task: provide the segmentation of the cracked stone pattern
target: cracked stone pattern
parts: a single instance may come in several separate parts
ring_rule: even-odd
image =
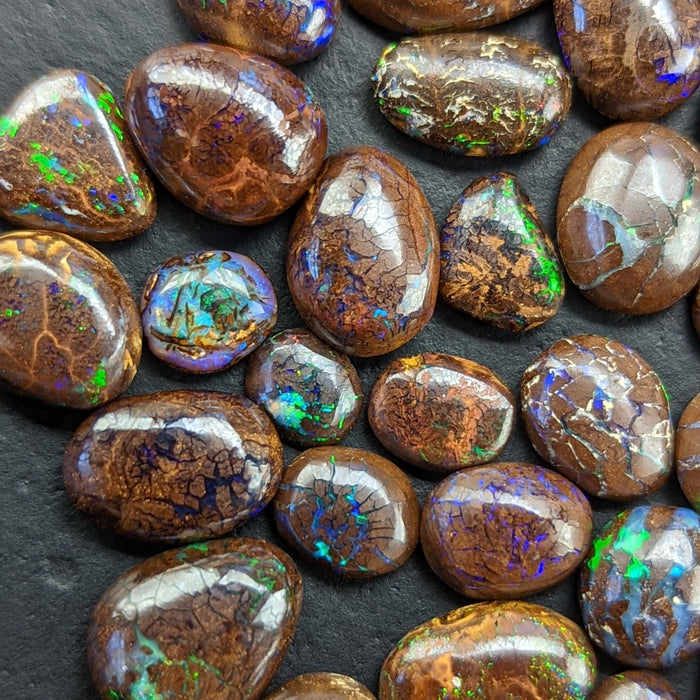
[[[214,42],[266,56],[286,65],[308,60],[320,54],[334,36],[341,9],[340,0],[223,0],[177,0],[180,9],[196,33]]]
[[[540,46],[518,38],[474,33],[408,37],[387,46],[377,64],[372,79],[374,96],[382,113],[396,127],[411,137],[440,149],[468,156],[506,155],[534,149],[548,142],[558,129],[571,105],[571,82],[560,58],[550,53]]]
[[[494,460],[504,448],[511,434],[515,417],[515,402],[509,390],[489,368],[466,359],[439,353],[424,353],[418,356],[395,359],[376,380],[368,404],[368,418],[375,435],[390,452],[411,464],[433,472],[444,473]]]
[[[644,668],[661,668],[668,667],[700,651],[700,516],[690,509],[667,506],[639,506],[623,512],[607,523],[593,543],[592,552],[582,567],[580,585],[581,609],[585,627],[591,639],[611,656],[624,664]]]
[[[163,183],[176,197],[199,213],[221,222],[250,225],[266,222],[292,206],[309,187],[322,163],[327,141],[326,117],[303,83],[289,71],[265,58],[234,49],[205,44],[185,44],[161,49],[142,60],[130,74],[126,88],[125,115],[136,141],[151,168]]]
[[[89,245],[67,235],[51,232],[19,231],[0,236],[0,379],[14,391],[47,403],[82,409],[93,408],[115,397],[127,389],[136,374],[141,355],[141,330],[137,307],[127,283],[110,260]]]
[[[693,508],[700,513],[700,394],[697,394],[686,407],[680,417],[676,432],[675,455],[677,475],[683,492]]]
[[[123,574],[104,594],[94,609],[88,631],[88,660],[92,677],[100,698],[107,700],[135,700],[139,698],[167,698],[171,700],[258,700],[282,661],[294,632],[301,605],[302,583],[293,561],[281,550],[262,540],[244,539],[225,539],[165,552],[150,558]]]
[[[552,587],[566,578],[576,569],[586,555],[590,544],[593,524],[591,507],[583,493],[563,476],[535,465],[514,463],[497,463],[456,472],[440,482],[429,494],[422,512],[420,539],[424,554],[433,571],[456,591],[471,598],[496,599],[521,597]]]
[[[528,330],[541,324],[555,315],[564,298],[564,279],[557,253],[533,205],[513,176],[507,172],[479,178],[468,186],[451,209],[441,235],[441,254],[440,295],[452,306],[490,324],[515,332]]]
[[[413,0],[409,2],[402,0],[349,0],[349,5],[358,12],[373,22],[391,30],[404,34],[450,30],[464,30],[491,26],[506,21],[539,5],[544,0],[495,0],[489,3],[460,0]]]
[[[557,212],[559,249],[566,269],[574,283],[589,301],[605,309],[632,314],[652,313],[670,307],[697,284],[700,273],[700,153],[690,142],[671,130],[654,124],[637,123],[610,127],[587,141],[570,164],[561,187]]]
[[[143,330],[150,349],[157,357],[175,368],[198,373],[210,373],[228,368],[256,349],[269,334],[277,321],[277,299],[271,280],[259,266],[248,257],[227,251],[202,251],[171,258],[158,267],[146,281],[141,300]]]
[[[653,120],[676,108],[692,95],[700,82],[700,8],[696,0],[554,0],[554,17],[563,54],[575,78],[577,87],[594,108],[613,120]]]
[[[301,453],[286,469],[274,503],[275,518],[278,530],[287,543],[309,560],[321,567],[347,577],[366,578],[390,573],[406,562],[417,544],[420,511],[416,496],[408,477],[393,463],[369,451],[345,447],[316,447]]]
[[[282,687],[272,694],[267,696],[265,700],[376,700],[375,696],[362,684],[350,677],[335,673],[318,672],[305,674],[294,678],[284,683]]]
[[[670,474],[673,444],[673,428],[670,421],[668,397],[658,376],[638,354],[618,341],[599,336],[581,335],[559,340],[538,356],[522,375],[521,404],[526,431],[537,452],[554,467],[591,495],[614,500],[625,500],[649,494],[660,487]]]
[[[30,229],[48,229],[63,232],[90,241],[110,241],[128,238],[152,225],[156,215],[156,202],[150,178],[126,127],[120,107],[109,88],[93,76],[72,69],[52,73],[32,83],[23,90],[0,119],[0,215],[20,227]]]
[[[588,700],[678,700],[678,696],[668,681],[659,674],[652,671],[627,671],[607,678],[597,686]]]
[[[469,605],[423,623],[404,636],[388,656],[381,670],[379,700],[413,700],[419,698],[473,698],[513,700],[521,698],[542,698],[564,700],[584,700],[594,685],[597,671],[594,652],[583,631],[574,622],[554,611],[542,606],[518,601],[504,601]]]
[[[355,424],[362,407],[363,394],[359,376],[347,357],[329,347],[306,329],[298,328],[280,332],[265,341],[248,360],[245,383],[246,394],[268,413],[284,440],[303,447],[340,442]]]
[[[366,357],[390,352],[414,337],[427,323],[433,314],[439,281],[439,239],[430,207],[417,182],[405,166],[388,154],[373,147],[359,146],[336,153],[327,160],[309,194],[300,207],[289,236],[287,258],[287,279],[294,302],[305,323],[321,339],[347,354]]]
[[[126,536],[142,540],[174,544],[219,536],[228,532],[263,509],[275,494],[282,474],[283,460],[281,443],[267,416],[245,397],[229,394],[183,390],[123,398],[95,413],[80,426],[68,444],[63,463],[65,489],[76,507],[102,526]]]

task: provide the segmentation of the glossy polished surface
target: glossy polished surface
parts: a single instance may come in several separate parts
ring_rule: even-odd
[[[591,302],[605,309],[632,314],[652,313],[669,307],[693,288],[700,278],[700,237],[698,226],[700,215],[700,152],[679,134],[655,124],[635,123],[610,127],[591,138],[580,150],[571,163],[561,186],[557,212],[559,249],[565,266],[573,282]]]
[[[657,374],[636,352],[619,342],[600,336],[581,335],[559,340],[539,355],[524,372],[521,388],[521,404],[526,431],[537,452],[554,467],[591,495],[613,500],[626,500],[648,494],[660,487],[670,475],[673,444],[673,427],[670,421],[668,396]]]
[[[598,685],[590,696],[588,700],[679,700],[672,686],[660,675],[651,671],[628,671],[608,678]]]
[[[251,225],[268,221],[294,204],[308,188],[321,165],[326,146],[327,134],[324,114],[304,84],[289,71],[264,58],[234,49],[204,44],[185,44],[159,50],[142,60],[132,72],[127,82],[125,107],[126,119],[149,165],[167,188],[185,204],[199,213],[221,222]]]
[[[293,562],[284,552],[263,540],[243,539],[225,539],[168,551],[150,558],[126,572],[106,591],[94,609],[88,631],[88,660],[94,685],[103,700],[161,698],[177,700],[258,700],[282,661],[293,635],[301,605],[302,583]]]
[[[647,668],[668,667],[700,651],[700,589],[697,584],[700,577],[700,516],[690,509],[665,506],[639,506],[620,514],[605,526],[593,543],[593,553],[582,567],[580,588],[582,616],[590,638],[610,655],[624,664]]]
[[[340,0],[223,0],[177,0],[178,4],[194,31],[217,44],[221,44],[267,56],[282,64],[291,64],[311,59],[323,51],[334,35],[341,10]]]
[[[685,408],[680,417],[677,428],[675,448],[675,455],[677,475],[683,492],[693,508],[700,513],[700,394],[697,394]]]
[[[470,2],[463,0],[412,0],[408,3],[404,0],[349,0],[349,5],[354,9],[372,21],[391,30],[405,34],[415,32],[429,32],[453,29],[460,30],[491,26],[508,20],[540,4],[544,0],[493,0],[489,2]]]
[[[458,609],[442,617],[435,618],[417,627],[400,640],[383,665],[380,678],[379,700],[414,700],[426,698],[542,698],[562,700],[584,700],[593,686],[596,676],[595,655],[583,632],[575,623],[554,611],[539,605],[514,601],[475,604]]]
[[[143,330],[150,349],[157,357],[172,366],[186,371],[201,373],[215,372],[231,366],[253,351],[267,337],[277,321],[277,299],[271,280],[257,264],[245,256],[227,251],[202,251],[171,258],[154,271],[146,282],[141,301]]]
[[[496,463],[455,472],[439,483],[428,495],[421,517],[421,544],[427,560],[434,572],[456,591],[471,598],[494,599],[523,597],[555,585],[571,574],[585,557],[590,544],[593,524],[591,508],[585,496],[570,482],[559,474],[535,465],[512,463]]]
[[[540,46],[518,38],[477,33],[406,37],[386,48],[376,66],[372,81],[374,95],[383,114],[393,125],[411,137],[440,149],[468,156],[505,155],[533,149],[549,142],[568,112],[571,102],[571,82],[560,59]]]
[[[248,361],[246,376],[246,394],[269,414],[284,440],[304,447],[339,442],[350,430],[359,416],[362,406],[363,392],[357,372],[346,356],[332,349],[305,329],[298,328],[277,333],[262,344]]]
[[[0,118],[0,215],[21,228],[61,231],[89,241],[112,241],[130,237],[149,227],[155,219],[156,203],[150,179],[127,130],[120,107],[109,88],[93,76],[72,70],[64,70],[49,74],[26,87]]]
[[[356,578],[366,578],[393,572],[409,558],[418,541],[419,505],[411,483],[404,473],[391,462],[369,451],[345,447],[316,447],[301,453],[286,469],[274,503],[276,524],[282,537],[306,558],[340,575]]]
[[[511,434],[515,417],[515,402],[509,390],[489,368],[463,358],[437,353],[425,353],[417,356],[394,360],[377,379],[368,402],[368,419],[375,434],[389,452],[414,465],[434,472],[443,473],[490,461],[503,450]]]
[[[556,251],[533,205],[514,177],[507,172],[479,178],[469,185],[451,209],[441,235],[441,259],[440,294],[452,306],[490,324],[515,332],[528,330],[541,324],[555,315],[564,298],[564,278]]]
[[[362,684],[350,677],[334,673],[317,672],[302,675],[288,681],[274,693],[269,696],[264,700],[376,700],[375,696]]]
[[[131,538],[174,544],[220,536],[261,511],[273,497],[279,484],[283,467],[282,447],[275,431],[266,415],[246,398],[230,394],[182,390],[130,397],[114,402],[91,416],[78,429],[67,446],[63,462],[65,490],[75,506],[102,526]]]
[[[47,403],[81,409],[93,408],[115,397],[127,389],[136,374],[141,355],[142,339],[137,307],[127,283],[109,259],[87,244],[60,233],[27,231],[19,231],[0,236],[0,379],[13,390]]]
[[[388,154],[372,147],[359,146],[336,153],[327,160],[309,194],[300,207],[289,236],[287,258],[287,278],[294,303],[305,322],[321,339],[348,354],[366,357],[387,353],[410,340],[427,324],[433,314],[439,281],[439,240],[430,206],[415,179],[405,166]]]
[[[562,50],[576,80],[577,86],[592,106],[608,117],[620,120],[653,120],[676,108],[694,92],[700,82],[700,7],[696,0],[567,0],[554,0],[554,15]]]

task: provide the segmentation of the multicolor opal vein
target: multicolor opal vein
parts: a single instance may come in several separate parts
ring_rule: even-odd
[[[552,610],[536,604],[513,601],[475,604],[458,609],[420,625],[404,636],[385,660],[380,677],[379,700],[413,700],[418,698],[448,700],[482,699],[517,700],[524,698],[542,698],[562,700],[585,700],[595,683],[597,673],[594,652],[583,631],[572,621]]]
[[[144,333],[152,353],[169,364],[185,371],[205,373],[225,369],[249,354],[265,339],[277,321],[277,300],[271,281],[258,265],[245,256],[225,251],[201,251],[171,258],[160,266],[148,279],[142,296],[141,307]]]
[[[394,126],[413,138],[441,149],[469,156],[504,155],[537,148],[550,140],[567,114],[571,103],[571,82],[560,59],[536,44],[512,37],[466,33],[410,37],[389,45],[378,62],[372,79],[374,95],[383,114]]]
[[[668,396],[658,376],[638,354],[618,341],[599,336],[582,335],[559,340],[538,356],[526,370],[522,378],[521,397],[523,416],[528,436],[540,455],[585,491],[602,498],[624,500],[647,494],[660,487],[670,474],[673,439],[673,428],[670,420]]]
[[[125,699],[130,700],[238,700],[259,698],[281,662],[291,639],[300,610],[302,584],[293,562],[284,552],[261,540],[230,539],[192,545],[184,549],[168,551],[146,560],[120,577],[101,598],[93,612],[88,633],[88,660],[94,684],[103,700]]]
[[[700,516],[690,509],[665,506],[639,506],[620,514],[606,525],[593,544],[593,553],[581,569],[581,605],[584,622],[591,639],[609,654],[624,664],[649,668],[668,667],[700,651]]]
[[[679,420],[676,434],[675,453],[676,466],[678,479],[684,494],[694,509],[700,513],[700,394],[697,394],[685,408]]]
[[[73,70],[65,70],[48,75],[25,88],[0,120],[0,215],[23,227],[58,230],[90,241],[111,241],[133,236],[151,225],[157,211],[151,183],[136,149],[128,134],[120,107],[107,87],[94,77]]]
[[[408,477],[391,462],[371,452],[347,447],[317,447],[304,451],[287,468],[274,503],[276,524],[282,537],[303,556],[340,575],[357,578],[365,578],[388,573],[402,565],[410,556],[417,543],[419,510],[418,502]]]

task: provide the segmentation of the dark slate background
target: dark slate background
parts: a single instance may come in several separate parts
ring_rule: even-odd
[[[94,697],[85,660],[85,629],[92,606],[116,577],[155,550],[101,532],[73,510],[63,490],[60,464],[65,443],[85,414],[42,406],[0,391],[0,699],[5,700],[86,700]],[[571,115],[548,146],[521,156],[470,160],[419,145],[390,126],[379,113],[370,94],[369,77],[382,48],[395,36],[372,26],[346,7],[336,39],[319,59],[293,69],[307,82],[327,112],[330,153],[357,143],[385,148],[409,166],[424,189],[440,224],[463,188],[476,177],[504,169],[514,172],[536,205],[549,231],[554,232],[557,192],[568,164],[583,142],[609,123],[576,95]],[[16,2],[0,0],[0,110],[5,109],[24,85],[50,70],[71,67],[94,73],[120,95],[130,68],[143,56],[164,45],[195,39],[174,2],[49,0]],[[366,394],[378,374],[392,358],[424,351],[444,351],[487,364],[517,393],[522,371],[541,350],[563,336],[585,332],[611,335],[637,350],[658,372],[669,390],[674,421],[700,388],[698,342],[691,325],[687,298],[660,314],[632,318],[603,311],[587,303],[569,283],[566,301],[557,318],[519,338],[479,323],[439,303],[433,320],[418,337],[389,356],[356,361]],[[303,611],[294,640],[272,686],[303,672],[326,670],[351,674],[376,691],[380,665],[396,641],[416,624],[468,602],[435,578],[419,550],[403,568],[391,575],[361,583],[323,577],[310,566],[300,564],[306,590]],[[114,261],[138,296],[150,271],[167,257],[204,248],[227,248],[251,256],[272,276],[280,301],[278,330],[300,324],[284,279],[285,241],[293,211],[264,226],[247,229],[216,224],[188,210],[158,186],[159,214],[153,228],[130,241],[99,246]],[[129,394],[181,388],[215,389],[239,393],[243,389],[244,363],[222,374],[202,378],[183,375],[160,364],[147,351]],[[543,43],[552,51],[559,51],[549,2],[533,12],[500,27],[500,31]],[[696,700],[700,684],[700,658],[664,672],[684,700]],[[574,579],[531,599],[579,620]],[[700,139],[700,93],[660,123]],[[532,461],[537,459],[519,423],[502,459]],[[264,537],[280,545],[268,511],[239,529],[238,534]],[[363,416],[345,443],[384,453]],[[687,505],[673,476],[663,489],[642,502]],[[595,500],[597,530],[622,507]],[[422,502],[432,484],[413,474],[413,481]],[[623,670],[600,652],[599,659],[603,674]],[[287,447],[288,460],[297,453]]]

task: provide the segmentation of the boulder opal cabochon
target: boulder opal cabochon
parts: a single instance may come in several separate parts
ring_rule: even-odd
[[[93,408],[115,397],[127,389],[136,374],[141,355],[142,340],[138,310],[128,285],[111,261],[88,244],[60,233],[28,231],[18,231],[0,236],[0,379],[15,391],[47,403],[82,409]]]
[[[268,221],[295,203],[308,188],[322,163],[327,139],[325,116],[305,86],[294,74],[265,58],[230,48],[204,44],[185,44],[161,49],[142,60],[132,72],[127,82],[125,107],[126,119],[147,162],[166,187],[185,204],[206,216],[225,223],[256,224]]]
[[[334,35],[341,10],[341,0],[223,0],[177,0],[179,7],[195,31],[213,42],[263,55],[283,64],[292,64],[311,59],[323,51]]]
[[[510,436],[515,418],[515,402],[509,390],[491,370],[484,366],[466,359],[440,353],[426,353],[416,356],[394,360],[376,380],[368,404],[368,419],[373,430],[386,449],[407,462],[430,471],[442,473],[490,461],[503,450]]]
[[[667,680],[657,673],[650,671],[635,670],[637,671],[627,671],[607,678],[597,686],[589,696],[588,700],[678,700],[678,696]]]
[[[585,496],[566,478],[545,468],[530,464],[502,463],[462,470],[450,475],[436,486],[428,496],[421,518],[421,544],[428,562],[437,575],[458,592],[473,598],[496,599],[521,597],[546,589],[562,581],[576,569],[586,555],[590,544],[593,524],[591,508]]]
[[[350,677],[334,673],[318,672],[305,674],[294,678],[287,682],[275,692],[268,696],[264,700],[376,700],[375,696],[362,684]]]
[[[563,272],[555,249],[532,203],[511,174],[498,173],[494,175],[479,178],[469,185],[451,209],[441,235],[441,259],[440,294],[451,305],[483,321],[516,332],[534,328],[555,315],[564,297]]]
[[[110,89],[93,76],[73,70],[65,70],[49,74],[26,87],[0,119],[0,215],[23,228],[57,230],[89,241],[110,241],[131,237],[150,226],[156,216],[156,203],[150,179],[126,128],[122,112]]]
[[[173,544],[220,536],[256,514],[272,499],[278,487],[283,467],[282,446],[276,433],[265,413],[244,397],[216,392],[199,392],[182,390],[124,398],[110,404],[88,418],[78,429],[67,446],[63,464],[65,488],[77,508],[104,526],[131,538]]]
[[[147,280],[141,300],[143,330],[150,349],[158,358],[176,368],[195,373],[208,373],[226,369],[253,351],[267,336],[275,325],[277,317],[277,298],[271,281],[262,269],[246,256],[226,251],[201,251],[196,253],[173,257],[157,268]]]
[[[409,3],[404,0],[349,0],[349,5],[358,12],[377,24],[403,34],[415,32],[430,32],[453,29],[458,30],[473,29],[495,25],[519,15],[540,4],[544,0],[495,0],[491,2],[465,2],[465,0],[413,0]]]
[[[700,394],[697,394],[686,407],[680,417],[676,433],[675,454],[677,476],[684,494],[694,509],[700,513]]]
[[[258,700],[283,659],[294,632],[301,606],[302,583],[293,561],[281,550],[264,541],[240,538],[194,544],[182,549],[164,552],[144,561],[122,575],[104,594],[94,609],[88,631],[88,662],[95,687],[103,700],[118,698],[152,698],[224,700]]]
[[[372,147],[360,146],[341,151],[328,158],[310,192],[300,207],[289,236],[287,259],[287,277],[292,297],[305,323],[324,341],[349,355],[374,356],[390,352],[414,337],[427,323],[433,314],[439,282],[439,239],[430,207],[417,182],[406,167],[387,153]]]
[[[633,123],[612,126],[592,137],[581,149],[570,164],[561,187],[557,212],[559,249],[565,266],[573,282],[591,302],[605,309],[634,314],[652,313],[667,308],[691,290],[700,275],[700,152],[679,134],[657,124]]]
[[[590,638],[610,655],[622,663],[638,667],[653,668],[668,667],[700,651],[700,589],[697,584],[700,579],[700,516],[690,509],[665,506],[639,506],[619,514],[605,526],[593,544],[592,554],[582,567],[580,588],[582,616]]]
[[[299,328],[280,332],[265,341],[249,359],[246,374],[246,394],[269,414],[284,440],[304,447],[339,442],[350,430],[355,423],[361,410],[363,394],[359,376],[347,357],[329,347],[306,329]]]
[[[542,698],[562,700],[584,700],[594,684],[597,672],[594,652],[584,633],[575,623],[554,611],[542,606],[523,602],[514,601],[472,604],[421,624],[402,638],[385,661],[381,671],[379,695],[380,700],[414,700],[431,698]]]
[[[581,91],[594,108],[612,119],[629,120],[653,120],[677,107],[694,92],[700,82],[700,7],[696,0],[554,0],[554,16],[563,53]]]
[[[571,82],[560,58],[548,52],[542,47],[519,38],[473,33],[409,37],[388,45],[377,64],[372,79],[374,95],[383,114],[393,125],[411,137],[435,147],[468,156],[505,155],[533,149],[549,141],[568,112],[571,102]]]
[[[674,430],[670,421],[668,396],[658,376],[638,354],[620,342],[600,336],[581,335],[559,340],[539,355],[524,372],[521,389],[522,414],[527,433],[538,454],[589,494],[613,500],[625,500],[648,494],[661,486],[670,474]]]
[[[355,578],[366,578],[389,573],[403,564],[410,556],[418,541],[419,507],[415,493],[407,476],[389,460],[368,451],[345,447],[316,447],[301,453],[285,470],[280,488],[274,501],[275,519],[279,532],[288,543],[308,559],[338,574]]]

